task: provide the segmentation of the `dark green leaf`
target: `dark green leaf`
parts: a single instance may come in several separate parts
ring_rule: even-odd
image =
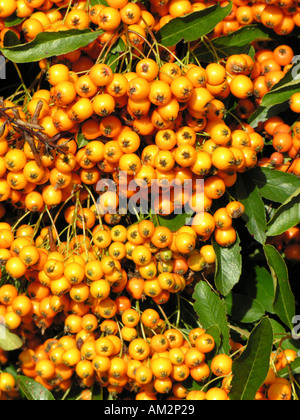
[[[111,67],[112,71],[115,72],[117,68],[118,64],[118,54],[114,53],[109,53],[105,61],[106,64]]]
[[[259,321],[265,314],[265,310],[261,303],[254,299],[249,296],[238,293],[231,292],[225,299],[227,309],[227,313],[236,321],[244,323],[251,323]]]
[[[257,127],[259,123],[267,121],[270,118],[288,110],[289,106],[288,102],[284,102],[286,103],[283,103],[268,107],[263,106],[259,106],[257,110],[252,114],[248,121],[250,125],[254,128],[256,128]]]
[[[162,216],[158,215],[158,220],[160,225],[168,228],[172,231],[176,231],[180,229],[182,227],[188,224],[192,216],[186,213],[182,213],[177,215],[173,214],[169,216]]]
[[[263,306],[266,312],[273,313],[273,304],[275,296],[275,291],[272,277],[268,270],[264,267],[255,266],[255,271],[256,275],[255,279],[255,295],[251,296],[254,298]],[[250,296],[252,294],[247,294]]]
[[[14,31],[8,30],[10,31],[7,31],[4,37],[3,44],[6,47],[10,47],[15,46],[20,44],[20,41],[17,35]]]
[[[292,227],[296,226],[300,221],[300,189],[299,187],[286,202],[282,204],[276,212],[270,221],[268,225],[268,229],[267,236],[277,236],[283,233]]]
[[[0,50],[6,58],[17,63],[27,63],[39,61],[42,59],[65,54],[86,46],[95,40],[103,31],[97,31],[93,32],[90,30],[67,30],[69,31],[51,32],[45,32],[38,34],[34,40],[28,43],[15,46],[9,48],[5,47]]]
[[[111,50],[111,53],[121,53],[125,51],[126,51],[126,47],[125,43],[122,38],[119,38],[117,42],[114,45]]]
[[[283,103],[283,102],[289,101],[291,94],[299,92],[300,87],[300,83],[299,79],[295,77],[295,70],[293,66],[287,73],[283,79],[282,79],[263,97],[261,105],[265,107]]]
[[[229,56],[233,54],[237,54],[248,53],[251,47],[251,43],[256,40],[263,40],[272,38],[274,36],[274,32],[262,27],[255,25],[248,25],[243,27],[229,35],[219,37],[211,40],[212,45],[214,48],[219,58],[224,58]],[[201,45],[201,47],[196,49],[195,54],[200,62],[211,62],[214,58],[213,54]]]
[[[210,287],[206,282],[202,281],[196,285],[194,295],[193,293],[193,298],[195,301],[194,305],[194,309],[197,314],[199,318],[199,321],[203,328],[206,329],[217,325],[221,332],[221,336],[220,351],[226,353],[224,354],[229,354],[230,349],[229,340],[229,326],[227,318],[226,306],[224,300],[219,297]]]
[[[239,237],[237,237],[237,241],[231,248],[225,248],[218,245],[214,240],[213,245],[216,255],[216,260],[215,283],[216,287],[221,294],[225,296],[230,293],[233,287],[239,282],[242,271],[242,260],[240,242]]]
[[[46,388],[42,385],[34,380],[34,379],[24,376],[18,376],[18,381],[20,389],[20,390],[25,396],[29,401],[37,401],[41,400],[44,401],[55,400],[55,399],[51,392]]]
[[[215,26],[229,15],[232,9],[232,5],[231,3],[225,7],[217,5],[212,6],[200,11],[195,12],[185,16],[176,18],[172,20],[167,24],[158,32],[157,37],[158,41],[163,45],[167,47],[174,46],[182,40],[186,42],[192,42],[211,32],[215,27]]]
[[[286,201],[294,192],[299,186],[299,182],[298,178],[291,174],[269,168],[254,167],[249,173],[253,181],[258,188],[260,193],[263,197],[267,199],[275,202],[282,203]]]
[[[119,39],[110,51],[106,58],[105,63],[110,66],[113,72],[115,72],[117,68],[119,63],[119,59],[118,58],[120,53],[124,52],[126,49],[126,47],[124,42],[121,37]]]
[[[259,243],[264,244],[266,240],[266,236],[267,224],[264,203],[260,195],[257,187],[248,175],[247,173],[243,174],[239,174],[236,185],[236,198],[244,205],[245,209],[244,213],[243,218],[250,233]]]
[[[299,357],[289,364],[289,367],[286,367],[280,370],[279,369],[278,375],[279,377],[289,379],[291,374],[292,376],[296,375],[299,375],[300,373],[300,357]]]
[[[234,292],[236,293],[240,293],[258,301],[263,308],[264,308],[264,312],[270,313],[274,313],[273,304],[275,296],[275,290],[272,277],[270,271],[265,267],[260,267],[257,262],[255,258],[250,257],[249,259],[244,258],[243,263],[243,270],[241,278],[239,284],[235,287]],[[262,250],[262,255],[260,252],[260,258],[264,256]]]
[[[273,331],[269,319],[265,316],[251,333],[246,347],[240,357],[233,362],[232,373],[233,373],[232,388],[229,394],[230,400],[254,400],[256,393],[264,381],[268,373],[273,342]]]
[[[282,322],[292,330],[293,328],[292,320],[295,315],[295,298],[290,288],[288,270],[286,265],[283,259],[279,253],[276,248],[268,244],[264,246],[264,250],[270,270],[272,275],[275,288],[276,292],[275,291],[274,309],[276,314],[278,315]]]
[[[5,19],[5,27],[13,27],[17,26],[22,23],[25,19],[26,18],[19,18],[14,14],[6,18]]]
[[[13,333],[7,329],[4,325],[0,324],[0,349],[4,350],[5,351],[13,351],[18,349],[22,347],[23,343],[23,342],[19,336]]]
[[[259,123],[264,121],[268,118],[272,116],[276,115],[277,111],[282,112],[290,107],[288,103],[291,97],[294,93],[298,93],[300,89],[300,82],[298,78],[296,78],[294,74],[295,70],[293,66],[287,73],[284,78],[269,91],[263,98],[259,108],[250,118],[249,121],[252,127],[256,127]]]

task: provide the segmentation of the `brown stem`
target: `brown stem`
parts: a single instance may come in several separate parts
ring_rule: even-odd
[[[4,118],[13,128],[16,131],[24,136],[25,141],[27,141],[31,149],[37,164],[40,166],[42,165],[41,159],[36,147],[35,143],[35,139],[41,143],[45,146],[46,152],[50,150],[56,150],[57,152],[65,154],[68,150],[67,144],[59,145],[55,144],[62,138],[68,138],[72,137],[72,134],[65,132],[60,132],[55,136],[51,138],[41,132],[45,129],[38,124],[38,118],[40,114],[43,104],[41,100],[38,103],[31,121],[28,122],[21,119],[18,109],[14,107],[3,107],[3,102],[1,99],[0,104],[0,116]],[[13,114],[13,117],[6,112],[10,110]]]

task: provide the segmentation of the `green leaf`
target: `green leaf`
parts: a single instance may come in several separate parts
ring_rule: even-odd
[[[279,369],[278,375],[279,377],[289,379],[291,374],[292,376],[296,375],[299,375],[300,373],[300,357],[299,357],[289,364],[289,367],[286,367],[280,370]]]
[[[121,53],[125,51],[126,51],[126,46],[124,40],[121,38],[119,38],[117,42],[114,45],[111,50],[112,53]]]
[[[9,331],[5,326],[1,324],[0,327],[0,348],[5,351],[13,351],[18,349],[22,347],[23,346],[23,342],[19,336]]]
[[[267,234],[269,236],[277,236],[283,233],[292,227],[296,226],[300,221],[300,201],[299,197],[300,193],[300,188],[298,188],[286,202],[282,204],[276,212],[270,221],[268,225],[268,229]]]
[[[126,48],[125,44],[122,38],[119,38],[119,39],[110,51],[105,61],[106,64],[110,66],[113,72],[115,72],[118,66],[119,62],[118,58],[119,54],[120,53],[124,52],[126,49]]]
[[[20,41],[17,35],[14,31],[10,30],[8,31],[7,31],[4,37],[3,44],[6,47],[10,47],[18,45],[20,45]]]
[[[34,379],[24,376],[18,376],[18,381],[20,389],[20,391],[24,394],[28,401],[37,401],[41,400],[44,401],[55,400],[54,396],[52,394],[49,390],[39,383],[34,380]]]
[[[107,59],[106,57],[105,64],[106,64],[111,67],[112,71],[115,72],[119,63],[118,62],[118,54],[114,53],[109,53]]]
[[[284,111],[284,110],[290,108],[288,103],[291,97],[294,93],[298,93],[300,89],[300,83],[299,79],[295,77],[294,72],[295,70],[293,66],[287,73],[284,78],[269,91],[262,99],[260,106],[256,112],[251,116],[248,122],[250,123],[252,127],[256,127],[259,123],[264,121],[268,118]]]
[[[286,349],[292,349],[296,351],[297,352],[299,352],[300,348],[300,344],[299,339],[293,339],[291,335],[290,334],[290,338],[285,338],[282,342],[278,341],[283,337],[287,337],[287,335],[286,328],[278,321],[274,319],[270,319],[271,324],[273,329],[274,337],[279,340],[273,345],[278,348],[280,342],[280,345],[281,349],[285,350]],[[297,331],[298,328],[296,328],[295,334]],[[294,326],[297,327],[296,325]]]
[[[256,281],[255,286],[255,295],[252,296],[254,298],[263,306],[266,312],[272,313],[274,312],[273,307],[273,303],[275,296],[275,291],[272,277],[268,270],[264,267],[254,266],[256,275],[254,280]],[[251,292],[247,295],[251,296]]]
[[[269,30],[266,28],[261,27],[257,25],[248,25],[243,27],[229,35],[219,37],[210,41],[215,50],[219,58],[224,58],[229,56],[233,54],[237,54],[248,53],[251,47],[251,43],[256,40],[263,40],[270,39],[274,36],[274,32]],[[214,55],[209,51],[205,49],[203,45],[195,50],[195,54],[198,60],[202,62],[210,62],[214,59]]]
[[[275,169],[258,167],[256,167],[249,171],[249,174],[256,186],[257,186],[262,197],[275,202],[282,203],[286,201],[294,192],[299,186],[299,182],[298,178],[291,174],[279,171]]]
[[[23,22],[26,18],[19,18],[15,15],[17,14],[14,14],[6,18],[5,19],[5,27],[13,27],[17,26]]]
[[[266,236],[267,224],[264,203],[260,195],[257,187],[248,175],[247,173],[243,174],[239,174],[236,185],[236,198],[244,205],[245,209],[243,216],[242,216],[250,233],[259,243],[264,244],[266,241]]]
[[[182,213],[177,215],[173,214],[169,216],[163,216],[157,215],[160,227],[161,226],[163,226],[168,228],[173,232],[178,230],[182,227],[189,224],[190,218],[191,220],[191,215],[190,215],[186,213]]]
[[[289,276],[287,267],[283,259],[279,253],[274,246],[267,244],[264,248],[265,255],[271,272],[275,288],[275,297],[273,306],[276,314],[278,315],[282,322],[292,330],[293,328],[292,320],[295,315],[295,298],[291,290],[289,282]]]
[[[233,287],[239,282],[242,271],[242,260],[240,242],[239,237],[237,237],[237,241],[231,248],[225,248],[218,245],[214,240],[213,244],[214,250],[216,254],[216,263],[215,280],[215,284],[217,289],[221,294],[225,296],[229,294]]]
[[[90,6],[93,6],[98,4],[105,5],[103,6],[107,7],[109,6],[106,0],[90,0]]]
[[[80,149],[86,146],[89,142],[84,136],[82,132],[80,131],[77,136],[77,143],[78,149]]]
[[[286,101],[289,101],[292,94],[299,92],[300,87],[300,83],[299,79],[295,77],[294,71],[296,70],[292,67],[287,73],[283,79],[282,79],[264,96],[262,100],[261,105],[265,107],[271,106],[282,103]]]
[[[267,107],[260,105],[256,111],[252,114],[248,121],[248,122],[253,128],[257,127],[259,123],[267,121],[270,118],[288,110],[289,106],[288,102],[283,103],[279,104],[273,106]]]
[[[272,277],[270,271],[265,267],[260,267],[255,259],[256,258],[251,258],[243,260],[243,270],[241,278],[239,284],[235,287],[234,292],[246,295],[250,298],[254,299],[263,307],[264,311],[269,313],[274,314],[273,304],[275,296],[275,290]]]
[[[211,6],[201,11],[194,12],[185,16],[176,18],[172,20],[167,24],[158,32],[157,37],[158,41],[163,45],[167,47],[174,46],[181,41],[190,42],[197,40],[211,32],[215,27],[215,26],[229,15],[232,9],[232,3],[231,3],[225,7],[222,7],[218,5]]]
[[[5,47],[0,50],[6,58],[17,63],[28,63],[40,61],[42,59],[65,54],[86,46],[95,40],[103,31],[97,31],[93,32],[90,30],[67,30],[69,31],[49,32],[45,32],[38,34],[34,40],[28,43],[10,47]]]
[[[219,297],[210,287],[206,282],[202,281],[196,285],[194,295],[193,293],[193,298],[195,301],[194,305],[194,309],[197,314],[199,318],[200,323],[204,329],[209,329],[209,328],[217,325],[221,332],[221,336],[220,351],[228,355],[230,350],[229,339],[229,326],[227,318],[226,306],[224,300]]]
[[[229,394],[230,400],[254,400],[256,393],[266,378],[268,373],[273,342],[273,332],[271,324],[268,318],[264,317],[260,322],[252,331],[245,349],[239,358],[233,362],[232,371],[233,375],[232,388]]]
[[[259,321],[265,314],[264,306],[259,302],[255,299],[243,294],[232,292],[227,296],[225,300],[227,309],[227,313],[236,321],[244,323],[253,323]]]

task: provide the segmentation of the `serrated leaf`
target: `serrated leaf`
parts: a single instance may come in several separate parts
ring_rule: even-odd
[[[0,349],[4,350],[5,351],[13,351],[18,349],[22,347],[23,343],[23,342],[19,336],[13,333],[7,329],[4,325],[0,324]]]
[[[264,203],[260,195],[257,187],[247,173],[243,174],[239,174],[236,185],[236,198],[244,205],[245,209],[243,216],[242,216],[250,233],[259,243],[264,244],[266,241],[267,235],[266,237],[267,224]]]
[[[298,188],[286,202],[282,204],[276,212],[268,224],[268,228],[267,235],[270,236],[276,236],[280,235],[286,231],[290,228],[296,226],[300,221],[300,188]]]
[[[34,379],[24,376],[18,376],[18,382],[20,390],[25,396],[28,401],[37,401],[41,400],[44,401],[48,401],[55,400],[54,396],[52,394],[49,390],[39,383],[34,380]]]
[[[240,241],[238,234],[236,244],[229,248],[225,248],[218,245],[214,240],[213,244],[214,250],[216,254],[216,260],[215,283],[217,290],[224,296],[228,295],[235,285],[239,282],[242,271],[242,261]]]
[[[185,16],[176,18],[172,20],[167,24],[161,28],[157,35],[158,42],[167,47],[174,46],[181,41],[188,42],[194,41],[211,32],[215,27],[215,26],[229,15],[232,9],[232,2],[225,7],[222,7],[218,5],[211,6],[201,11],[194,12]]]
[[[193,298],[195,301],[194,305],[194,309],[198,316],[200,324],[202,325],[204,329],[209,329],[209,328],[217,325],[221,332],[221,341],[219,349],[222,353],[229,354],[230,349],[229,340],[229,326],[227,318],[226,306],[224,300],[217,295],[209,286],[206,282],[202,281],[196,285],[194,295],[193,293]]]
[[[289,276],[287,267],[283,259],[279,253],[274,246],[267,244],[264,248],[265,255],[271,272],[274,284],[275,290],[275,297],[273,306],[275,312],[284,324],[289,327],[291,331],[293,328],[292,320],[295,315],[295,298],[291,290],[289,282]]]
[[[240,357],[233,362],[232,371],[233,375],[232,386],[229,396],[230,400],[254,400],[256,393],[264,381],[268,373],[273,342],[273,332],[271,324],[268,318],[264,317],[251,333],[246,347]]]
[[[265,314],[264,308],[261,303],[257,300],[249,296],[239,293],[232,292],[225,299],[227,310],[228,315],[230,315],[235,321],[243,323],[253,323],[259,321]]]
[[[249,25],[245,26],[234,32],[228,35],[219,37],[211,40],[211,43],[215,50],[219,58],[224,58],[229,56],[233,54],[237,54],[248,53],[251,47],[251,43],[256,40],[261,40],[272,39],[274,36],[274,32],[269,30],[266,28],[261,27],[257,25]],[[200,62],[211,62],[214,58],[213,54],[209,51],[205,49],[203,45],[195,50],[195,54],[197,58]]]
[[[257,186],[262,197],[275,202],[282,203],[286,201],[294,192],[299,186],[299,182],[298,178],[291,174],[280,171],[275,169],[259,167],[255,167],[250,171],[248,173],[251,177],[256,186]]]
[[[5,57],[16,63],[28,63],[40,61],[42,59],[65,54],[86,46],[98,38],[99,35],[103,33],[103,31],[94,31],[88,30],[73,30],[54,32],[45,32],[38,34],[34,40],[28,43],[10,47],[5,47],[0,50]]]

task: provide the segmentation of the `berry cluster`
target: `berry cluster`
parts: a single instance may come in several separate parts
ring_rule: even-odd
[[[183,59],[176,57],[182,44],[167,48],[156,40],[157,33],[173,19],[213,6],[215,2],[191,2],[187,0],[136,2],[117,0],[90,6],[90,2],[62,0],[0,0],[0,43],[5,46],[6,34],[12,29],[24,45],[41,33],[71,30],[99,30],[99,37],[90,44],[71,52],[39,62],[40,74],[29,89],[24,85],[10,97],[0,101],[0,328],[23,339],[16,363],[21,372],[50,391],[66,393],[74,386],[83,388],[82,399],[91,399],[92,389],[99,387],[102,393],[119,398],[145,399],[228,400],[233,380],[232,364],[244,349],[242,337],[232,336],[228,355],[219,351],[212,331],[203,329],[200,319],[181,320],[181,308],[191,305],[194,288],[202,280],[212,287],[218,261],[216,249],[226,255],[236,244],[238,219],[245,214],[245,206],[229,194],[239,177],[257,166],[268,166],[299,176],[300,123],[288,124],[279,116],[271,117],[254,129],[247,121],[281,80],[291,74],[295,53],[290,46],[277,43],[272,49],[261,48],[256,41],[248,54],[231,54],[219,60],[212,39],[226,35],[254,22],[260,22],[280,35],[289,34],[300,23],[298,4],[291,1],[258,3],[240,0],[234,1],[232,11],[208,36],[188,44],[189,51]],[[280,372],[296,359],[295,350],[283,350],[280,345],[271,357],[269,374],[257,394],[255,399],[292,400],[292,383],[282,378]],[[299,261],[299,227],[294,227],[272,241],[288,259]],[[18,383],[10,373],[2,369],[9,361],[8,354],[0,349],[0,399],[18,399]],[[204,42],[210,47],[216,62],[202,63],[193,52]],[[290,99],[291,112],[300,113],[299,96],[297,92]],[[6,26],[8,16],[23,20],[16,27]]]

